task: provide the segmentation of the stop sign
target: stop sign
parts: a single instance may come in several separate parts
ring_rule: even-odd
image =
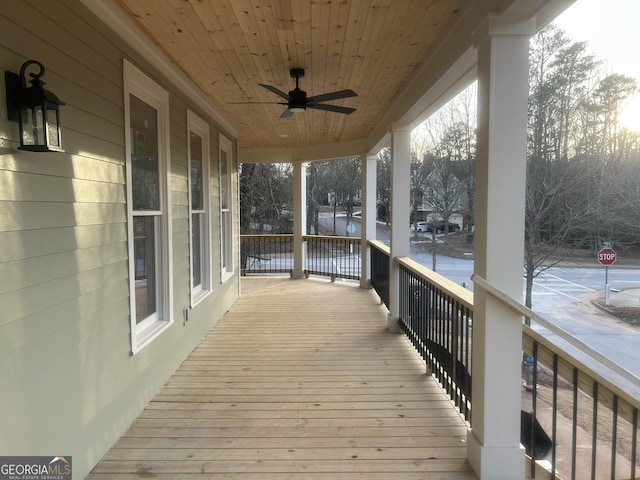
[[[599,263],[603,265],[610,265],[615,262],[617,258],[616,253],[612,248],[602,248],[598,253],[597,258]]]

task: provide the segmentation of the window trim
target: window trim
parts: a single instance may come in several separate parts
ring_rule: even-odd
[[[233,276],[235,270],[234,259],[233,236],[233,197],[232,180],[233,146],[231,140],[219,133],[219,167],[218,172],[219,176],[220,214],[220,238],[221,242],[220,247],[220,260],[221,282],[224,282]],[[221,160],[222,152],[226,152],[227,166],[227,176],[226,174],[227,185],[225,185],[227,194],[228,208],[224,209],[222,207],[223,203],[222,198],[223,187],[222,182],[222,162]],[[230,269],[225,268],[225,264],[230,266]],[[226,231],[224,227],[227,221]],[[227,237],[225,240],[225,230]]]
[[[127,209],[127,232],[129,256],[130,318],[131,350],[133,355],[139,352],[173,323],[173,298],[171,212],[170,143],[169,93],[128,61],[123,59],[123,70],[125,131],[125,158]],[[131,119],[130,94],[154,108],[157,113],[159,171],[160,179],[160,210],[156,212],[137,212],[133,210],[132,171]],[[159,238],[155,239],[161,251],[156,253],[156,258],[161,267],[157,280],[158,284],[157,312],[153,318],[149,317],[138,324],[136,318],[135,265],[133,220],[135,216],[153,215],[159,217]]]
[[[187,160],[189,165],[191,160],[191,147],[190,136],[192,132],[202,138],[202,186],[203,208],[202,212],[204,221],[201,230],[202,241],[201,270],[202,281],[200,287],[195,287],[193,283],[193,235],[192,182],[190,164],[188,168],[189,226],[190,290],[190,301],[192,308],[212,293],[211,242],[210,193],[210,137],[209,124],[189,109],[187,112]]]

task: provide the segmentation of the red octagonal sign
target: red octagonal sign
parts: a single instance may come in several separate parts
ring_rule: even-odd
[[[603,265],[611,265],[616,261],[617,257],[616,253],[613,249],[609,248],[602,248],[598,253],[597,258],[599,263]]]

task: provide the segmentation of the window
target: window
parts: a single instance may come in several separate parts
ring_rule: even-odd
[[[136,353],[171,324],[171,266],[169,179],[168,171],[169,101],[168,93],[125,60],[124,65],[125,105],[127,209],[128,223],[132,353]]]
[[[219,140],[220,148],[219,154],[220,176],[220,213],[221,235],[221,273],[223,281],[233,274],[233,255],[232,240],[233,236],[232,227],[232,212],[231,207],[232,199],[231,178],[232,146],[231,141],[220,134]]]
[[[209,129],[208,124],[188,110],[187,114],[188,136],[189,179],[190,230],[191,274],[191,305],[195,305],[211,291],[210,244],[209,197]]]

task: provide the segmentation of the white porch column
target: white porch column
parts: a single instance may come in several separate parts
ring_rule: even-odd
[[[303,237],[306,233],[307,223],[306,200],[307,196],[306,187],[306,175],[307,165],[301,162],[293,162],[293,246],[294,262],[292,278],[304,278],[304,268],[306,261],[306,249]]]
[[[401,332],[398,324],[399,314],[399,268],[394,258],[410,255],[410,217],[409,213],[410,201],[410,143],[411,129],[410,125],[393,126],[391,134],[391,211],[390,254],[389,307],[388,329],[393,332]]]
[[[366,241],[376,239],[376,198],[377,175],[376,171],[377,165],[377,157],[364,154],[360,156],[361,164],[361,187],[362,193],[361,204],[362,208],[361,217],[361,271],[360,284],[361,288],[369,288],[371,281],[371,267],[369,258],[370,252]]]
[[[476,175],[474,256],[476,273],[515,298],[522,298],[526,162],[526,137],[528,82],[528,39],[534,32],[534,22],[500,18],[489,18],[483,37],[478,39],[478,129]],[[524,478],[524,450],[520,444],[521,362],[522,318],[478,288],[474,297],[472,423],[468,436],[468,459],[480,478],[494,480]]]

